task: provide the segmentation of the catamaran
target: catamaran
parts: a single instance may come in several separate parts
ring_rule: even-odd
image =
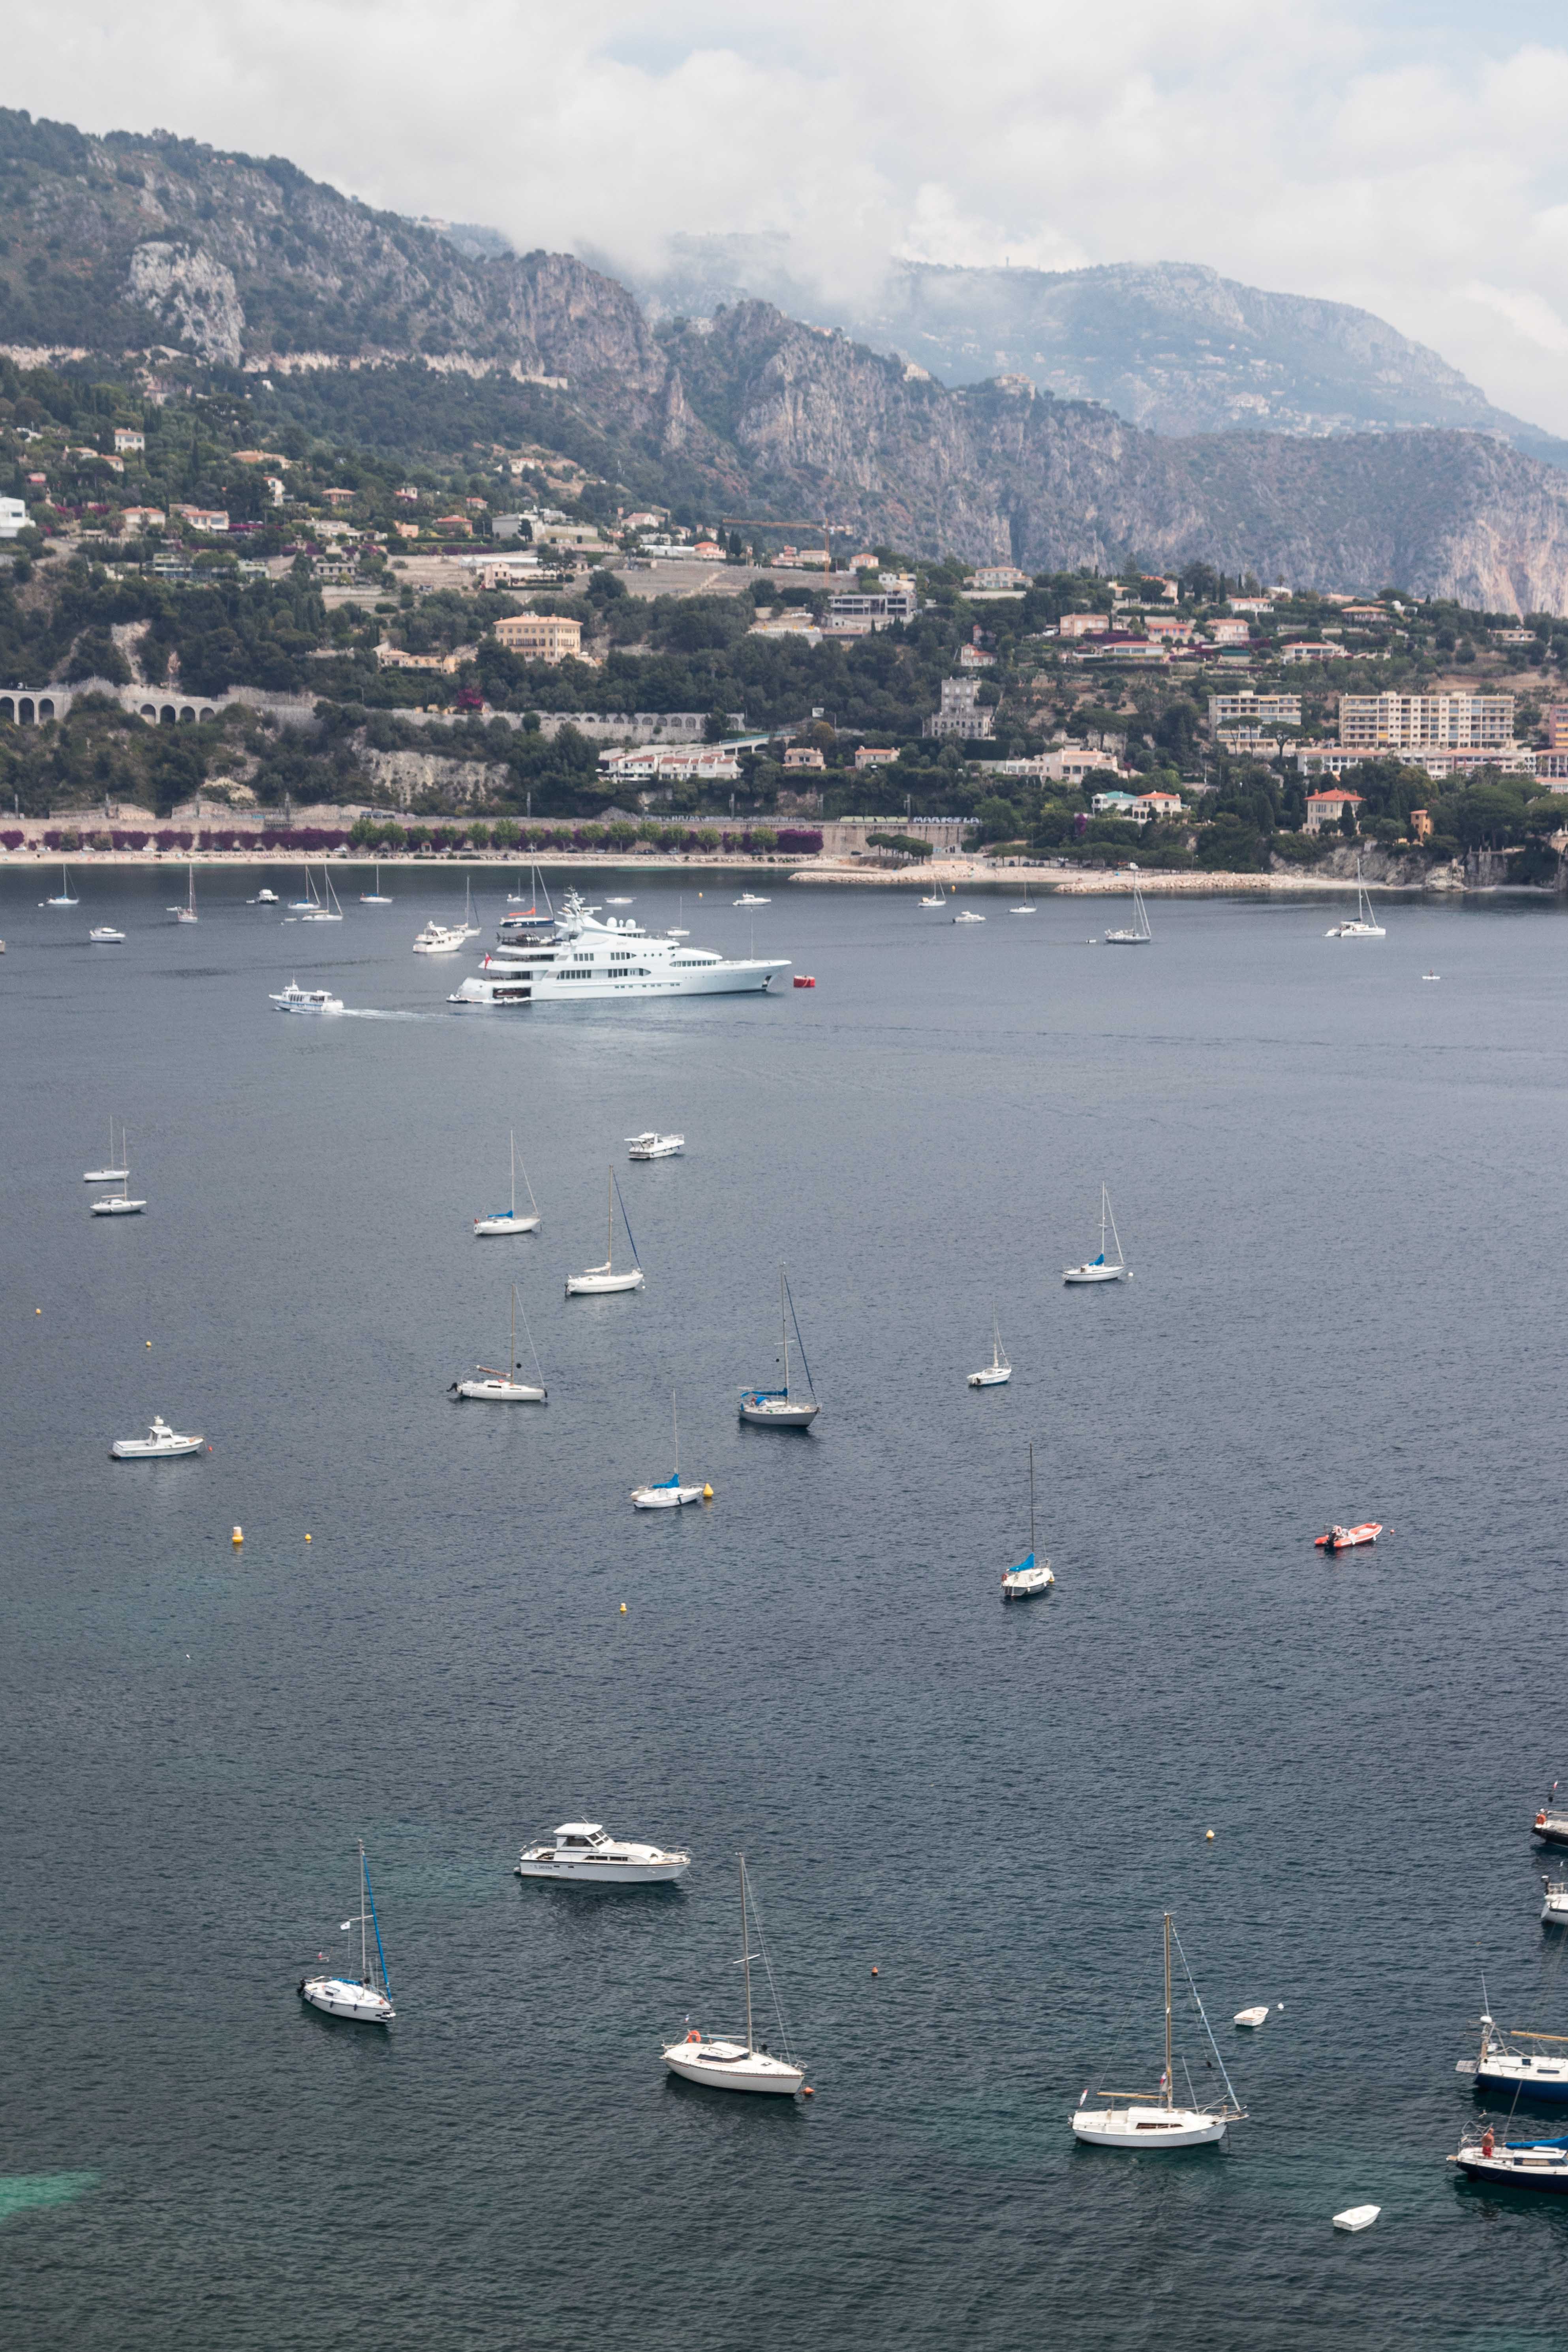
[[[1330,928],[1324,936],[1331,938],[1383,938],[1386,936],[1386,929],[1376,921],[1362,876],[1362,862],[1358,856],[1356,871],[1357,886],[1357,916]]]
[[[542,1403],[548,1401],[548,1393],[524,1310],[524,1326],[536,1376],[536,1383],[518,1382],[513,1375],[522,1367],[515,1355],[515,1335],[518,1308],[516,1284],[511,1285],[511,1307],[510,1337],[508,1356],[508,1370],[504,1371],[480,1365],[477,1367],[478,1377],[450,1383],[448,1393],[456,1398],[474,1401]]]
[[[1131,1270],[1125,1265],[1106,1186],[1102,1183],[1100,1250],[1094,1259],[1064,1270],[1064,1283],[1068,1285],[1086,1285],[1131,1279]],[[1107,1224],[1115,1251],[1114,1258],[1107,1255]]]
[[[1230,2124],[1247,2119],[1232,2085],[1173,1928],[1170,1913],[1164,1914],[1164,2070],[1155,2093],[1100,2090],[1095,2097],[1111,2104],[1088,2106],[1090,2093],[1086,2089],[1071,2119],[1076,2137],[1090,2145],[1142,2154],[1221,2142]],[[1217,2105],[1200,2105],[1188,2079],[1189,2105],[1177,2105],[1174,2095],[1172,2011],[1171,1948],[1173,1939],[1216,2067],[1225,2085],[1226,2098]]]
[[[518,1163],[515,1150],[515,1131],[510,1137],[510,1205],[506,1213],[490,1213],[473,1220],[473,1230],[477,1238],[514,1235],[537,1230],[542,1222],[524,1166],[524,1180],[531,1208],[531,1214],[518,1216],[515,1199],[515,1181]]]
[[[742,1391],[739,1408],[740,1419],[754,1425],[802,1429],[808,1427],[819,1412],[789,1288],[786,1269],[780,1264],[781,1345],[784,1361],[784,1385],[781,1391],[755,1389]],[[807,1382],[804,1396],[792,1390],[789,1342],[789,1332],[792,1324]]]
[[[623,1219],[634,1258],[634,1269],[616,1273],[613,1265],[614,1209],[620,1197],[612,1167],[609,1172],[607,1216],[607,1249],[605,1264],[566,1277],[565,1297],[631,1291],[643,1287],[645,1278],[623,1202],[620,1202]]]
[[[390,1985],[370,1882],[363,1842],[356,1841],[360,1865],[359,1912],[341,1925],[339,1933],[351,1933],[356,1923],[360,1928],[361,1965],[357,1979],[347,1974],[300,1979],[299,1995],[309,2004],[332,2017],[383,2026],[391,2024],[395,2015],[390,1995]],[[367,1948],[366,1927],[374,1930],[374,1955]]]
[[[994,1315],[994,1347],[992,1362],[968,1377],[967,1385],[978,1389],[1005,1384],[1011,1381],[1012,1367],[1001,1346],[999,1335],[999,1322]]]
[[[679,1423],[676,1394],[672,1390],[673,1454],[675,1467],[672,1475],[663,1482],[650,1483],[632,1491],[631,1497],[634,1507],[643,1510],[673,1508],[711,1497],[711,1486],[681,1485],[679,1465]]]
[[[1055,1581],[1049,1560],[1038,1560],[1035,1536],[1035,1471],[1032,1442],[1028,1448],[1030,1506],[1030,1547],[1027,1557],[1016,1567],[1004,1572],[1002,1582],[1002,1596],[1005,1601],[1028,1600],[1048,1592]]]
[[[374,866],[374,885],[372,892],[360,894],[361,903],[380,906],[393,903],[392,898],[381,891],[379,862]]]
[[[1152,940],[1152,932],[1139,882],[1137,866],[1133,864],[1131,868],[1132,878],[1133,919],[1131,927],[1109,929],[1103,934],[1106,944],[1145,944]]]
[[[662,2058],[671,2072],[691,2082],[725,2090],[794,2095],[804,2084],[804,2071],[793,2063],[773,1974],[753,1899],[748,1915],[748,1879],[743,1854],[739,1860],[742,1916],[742,1959],[746,2012],[745,2043],[724,2038],[709,2038],[695,2027],[662,2049]],[[754,1958],[762,1960],[774,2004],[784,2056],[780,2059],[755,2040],[750,1966]],[[758,1952],[751,1951],[752,1934],[757,1937]]]
[[[190,861],[188,868],[188,891],[187,901],[168,908],[178,923],[195,924],[199,920],[195,905],[194,891],[194,861]]]

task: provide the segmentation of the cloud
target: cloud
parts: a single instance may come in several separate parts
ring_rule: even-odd
[[[1557,299],[1568,226],[1568,165],[1557,130],[1568,107],[1568,42],[1545,3],[1486,13],[1451,0],[1120,0],[1112,16],[1072,0],[581,0],[570,9],[528,0],[149,0],[132,16],[103,0],[58,0],[8,26],[8,92],[16,103],[98,130],[162,125],[219,144],[289,155],[305,170],[391,209],[493,223],[523,247],[585,247],[646,269],[675,232],[785,232],[795,268],[838,288],[873,276],[889,254],[1054,268],[1115,260],[1192,259],[1262,286],[1363,303],[1463,368],[1499,403],[1568,433]]]

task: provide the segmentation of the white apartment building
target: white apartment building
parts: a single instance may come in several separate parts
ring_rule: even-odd
[[[24,500],[8,496],[0,498],[0,539],[14,539],[28,525],[27,509]]]
[[[1225,725],[1300,725],[1301,721],[1301,699],[1299,695],[1260,694],[1248,690],[1209,697],[1208,712],[1211,730]]]
[[[1373,696],[1341,696],[1338,736],[1344,747],[1374,750],[1478,750],[1507,748],[1513,740],[1515,699],[1511,695],[1467,695],[1408,696],[1386,694]]]

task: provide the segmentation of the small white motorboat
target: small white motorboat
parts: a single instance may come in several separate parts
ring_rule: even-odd
[[[684,1147],[684,1136],[679,1134],[662,1135],[651,1130],[626,1139],[628,1149],[628,1159],[638,1161],[648,1161],[682,1154]]]
[[[1069,1286],[1093,1285],[1132,1279],[1131,1270],[1125,1265],[1106,1186],[1102,1184],[1101,1247],[1095,1259],[1064,1270],[1063,1283]],[[1107,1224],[1115,1251],[1114,1257],[1107,1255]]]
[[[974,1389],[983,1389],[1008,1383],[1011,1380],[1012,1367],[1000,1345],[998,1319],[994,1317],[994,1350],[991,1363],[967,1377],[967,1385]]]
[[[520,1216],[516,1210],[515,1185],[517,1161],[514,1129],[510,1134],[510,1204],[507,1212],[491,1213],[473,1220],[473,1232],[477,1237],[513,1236],[538,1230],[542,1221],[524,1167],[525,1186],[531,1206],[531,1213]]]
[[[712,1498],[712,1486],[682,1485],[679,1468],[679,1427],[677,1400],[672,1391],[672,1413],[675,1468],[669,1479],[632,1490],[631,1498],[634,1507],[641,1510],[668,1509]]]
[[[1337,2231],[1347,2233],[1357,2233],[1373,2226],[1380,2216],[1381,2207],[1374,2204],[1363,2204],[1346,2209],[1332,2216],[1332,2227]]]
[[[266,887],[258,890],[253,899],[247,902],[254,905],[276,905],[279,903],[277,893]]]
[[[1543,1876],[1543,1898],[1541,1918],[1542,1925],[1568,1928],[1568,1881],[1554,1881]]]
[[[972,910],[963,910],[952,916],[953,924],[973,924],[984,923],[986,919],[984,915]]]
[[[128,1166],[117,1163],[114,1143],[114,1121],[111,1115],[110,1164],[95,1171],[84,1171],[83,1181],[89,1183],[111,1182],[123,1183],[128,1181],[129,1173]]]
[[[1227,2095],[1218,2105],[1181,2107],[1174,2101],[1171,1984],[1172,1918],[1164,1914],[1164,2070],[1158,2090],[1151,2095],[1104,2090],[1095,2095],[1112,2104],[1092,2107],[1086,2089],[1071,2119],[1076,2137],[1091,2146],[1140,2154],[1215,2144],[1224,2139],[1229,2124],[1247,2119],[1237,2101],[1183,1954],[1183,1967]]]
[[[1239,2028],[1257,2029],[1266,2022],[1269,2014],[1268,2004],[1248,2006],[1234,2014],[1233,2023]]]
[[[351,1933],[356,1923],[360,1928],[361,1967],[358,1978],[347,1974],[300,1979],[299,1995],[310,2005],[330,2016],[359,2023],[387,2026],[395,2019],[363,1841],[357,1841],[360,1864],[360,1908],[357,1916],[342,1923],[339,1933]],[[366,1927],[374,1931],[374,1950],[368,1949]]]
[[[513,1375],[523,1368],[515,1355],[515,1330],[518,1309],[516,1284],[511,1285],[510,1339],[506,1372],[481,1365],[477,1368],[478,1377],[453,1382],[447,1392],[456,1398],[470,1401],[542,1403],[548,1401],[548,1393],[524,1313],[525,1334],[528,1338],[537,1379],[535,1383],[519,1382]]]
[[[738,907],[754,907],[771,904],[771,898],[754,894],[748,891],[742,894],[732,904]]]
[[[413,952],[425,955],[446,955],[458,952],[465,945],[468,935],[464,929],[443,926],[431,918],[413,943]]]
[[[344,1010],[343,1001],[331,995],[326,989],[302,990],[296,978],[281,992],[269,993],[269,1000],[280,1012],[288,1013],[341,1014]]]
[[[143,1460],[169,1458],[200,1453],[205,1444],[203,1435],[177,1433],[160,1415],[155,1415],[145,1439],[117,1440],[110,1449],[111,1458],[118,1460]]]
[[[592,1267],[578,1275],[566,1276],[564,1296],[587,1296],[632,1291],[643,1286],[645,1278],[637,1257],[636,1245],[622,1202],[623,1219],[636,1262],[633,1270],[616,1272],[613,1264],[613,1210],[619,1197],[612,1168],[610,1171],[610,1192],[607,1223],[607,1257],[604,1265]]]
[[[111,944],[123,943],[126,938],[125,932],[111,926],[105,925],[90,929],[89,935],[89,944]]]
[[[607,897],[605,902],[607,906],[621,907],[630,906],[635,903],[633,898],[622,896]]]
[[[538,1878],[595,1887],[669,1883],[681,1879],[691,1865],[689,1853],[612,1837],[600,1824],[570,1822],[555,1828],[552,1842],[543,1842],[523,1850],[514,1874],[522,1879]]]
[[[742,1951],[746,2011],[746,2041],[707,2037],[696,2027],[662,2049],[664,2064],[673,2073],[697,2084],[730,2091],[793,2095],[804,2085],[804,2071],[791,2060],[771,1968],[753,1904],[748,1916],[748,1881],[743,1855],[739,1858],[742,1906]],[[781,2059],[755,2041],[750,1969],[752,1957],[762,1958],[779,2017],[779,2032],[786,2054]],[[753,1934],[759,1948],[755,1956],[750,1948]]]
[[[1030,1496],[1030,1549],[1028,1555],[1016,1567],[1004,1572],[1002,1582],[1002,1596],[1005,1601],[1024,1601],[1045,1595],[1054,1587],[1055,1579],[1048,1559],[1042,1561],[1037,1557],[1035,1533],[1035,1468],[1032,1442],[1028,1448]]]
[[[755,1426],[807,1429],[819,1412],[787,1282],[787,1271],[781,1263],[781,1341],[784,1363],[784,1388],[776,1391],[752,1390],[742,1392],[739,1409],[741,1420]],[[794,1324],[796,1346],[805,1370],[807,1386],[804,1394],[792,1390],[789,1339],[790,1324]]]

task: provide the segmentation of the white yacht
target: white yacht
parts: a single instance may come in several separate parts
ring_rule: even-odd
[[[695,2027],[662,2049],[663,2062],[672,2073],[704,2086],[731,2091],[793,2095],[804,2085],[804,2071],[791,2060],[773,1974],[754,1906],[748,1907],[748,1883],[744,1857],[739,1858],[742,1914],[742,1953],[746,2015],[745,2041],[707,2036]],[[751,1967],[753,1957],[762,1959],[779,2019],[779,2034],[786,2053],[781,2058],[757,2043],[753,2026]],[[759,1949],[753,1954],[751,1948],[753,1934]]]
[[[477,1367],[478,1377],[450,1383],[448,1393],[457,1398],[469,1401],[542,1403],[549,1400],[525,1312],[524,1323],[537,1379],[532,1383],[517,1381],[514,1374],[523,1368],[515,1355],[515,1330],[518,1308],[516,1284],[511,1285],[510,1339],[508,1354],[508,1370],[504,1371],[480,1365]]]
[[[339,1933],[351,1933],[356,1923],[360,1929],[361,1966],[358,1978],[347,1974],[301,1979],[298,1993],[307,2003],[332,2017],[380,2026],[389,2025],[395,2018],[363,1842],[357,1841],[360,1866],[359,1913],[342,1924]],[[367,1927],[374,1931],[374,1954],[367,1948]]]
[[[973,910],[964,909],[954,915],[952,919],[954,924],[973,924],[984,923],[986,919],[985,916]]]
[[[753,1389],[742,1391],[739,1408],[740,1419],[753,1425],[781,1428],[805,1429],[819,1412],[787,1282],[786,1269],[780,1264],[781,1343],[784,1366],[784,1387],[780,1390]],[[789,1328],[794,1323],[796,1345],[807,1379],[804,1394],[791,1386]]]
[[[634,1507],[640,1510],[677,1508],[686,1505],[711,1499],[712,1492],[710,1486],[682,1485],[679,1466],[679,1424],[676,1395],[672,1391],[673,1454],[674,1469],[670,1477],[661,1482],[650,1483],[632,1491],[631,1499]]]
[[[1101,2091],[1094,2095],[1109,2105],[1089,2106],[1090,2092],[1085,2091],[1071,2120],[1075,2135],[1089,2145],[1142,2155],[1216,2143],[1224,2139],[1229,2124],[1247,2119],[1237,2101],[1184,1956],[1182,1964],[1226,2095],[1217,2105],[1180,2106],[1175,2104],[1173,2053],[1171,1949],[1173,1931],[1170,1914],[1164,1914],[1164,2070],[1157,2092]]]
[[[772,898],[747,891],[731,903],[737,907],[753,907],[770,905]]]
[[[684,1136],[679,1134],[662,1134],[650,1130],[625,1139],[628,1148],[628,1159],[638,1161],[648,1161],[682,1154],[684,1147]]]
[[[168,1458],[199,1453],[205,1441],[201,1434],[183,1434],[173,1430],[160,1415],[155,1415],[145,1439],[117,1440],[110,1449],[111,1458],[118,1460],[139,1460]]]
[[[515,1197],[515,1181],[518,1166],[514,1129],[510,1135],[510,1194],[509,1211],[492,1212],[473,1220],[473,1231],[476,1237],[508,1237],[536,1231],[542,1223],[525,1166],[522,1171],[532,1213],[519,1215]]]
[[[1361,859],[1357,858],[1357,913],[1354,919],[1345,920],[1329,928],[1325,935],[1330,938],[1384,938],[1387,934],[1384,927],[1376,922],[1369,897],[1363,880]]]
[[[1138,870],[1135,865],[1131,867],[1132,877],[1133,920],[1130,927],[1110,929],[1104,933],[1105,942],[1110,944],[1147,944],[1152,940],[1152,930],[1138,879]]]
[[[326,989],[302,990],[295,978],[284,991],[269,993],[269,1001],[281,1012],[288,1013],[341,1014],[344,1010],[343,1000],[332,996]]]
[[[1102,1183],[1102,1198],[1100,1251],[1094,1259],[1064,1270],[1063,1283],[1069,1286],[1098,1284],[1131,1279],[1131,1270],[1125,1265],[1106,1186]],[[1107,1224],[1115,1251],[1114,1256],[1107,1255]]]
[[[514,1874],[521,1878],[548,1879],[596,1887],[675,1882],[689,1869],[691,1857],[684,1852],[614,1838],[600,1824],[570,1822],[554,1829],[552,1842],[543,1842],[523,1850]]]
[[[258,889],[253,900],[248,902],[257,905],[275,905],[279,903],[277,893],[268,887],[264,887]]]
[[[111,926],[105,925],[90,929],[89,935],[89,944],[110,944],[123,943],[126,938],[125,932]]]
[[[609,1172],[609,1194],[607,1213],[607,1253],[605,1264],[566,1277],[565,1297],[588,1296],[631,1291],[643,1287],[645,1279],[623,1203],[622,1213],[627,1236],[633,1251],[634,1268],[617,1273],[613,1265],[613,1210],[619,1197],[612,1169]]]
[[[141,1213],[148,1204],[144,1199],[134,1199],[129,1196],[128,1140],[123,1128],[121,1133],[121,1154],[127,1163],[119,1174],[120,1192],[99,1198],[91,1205],[89,1213],[96,1216],[121,1216]],[[87,1181],[99,1181],[90,1175]]]
[[[300,914],[300,920],[319,922],[341,922],[343,919],[342,908],[337,898],[329,873],[324,866],[322,878],[324,894],[314,905]]]
[[[1002,1580],[1002,1599],[1007,1602],[1028,1600],[1048,1594],[1056,1581],[1049,1560],[1040,1560],[1037,1556],[1035,1529],[1036,1498],[1034,1454],[1032,1442],[1028,1447],[1030,1506],[1030,1551],[1017,1566],[1005,1571]]]
[[[110,1116],[110,1163],[95,1171],[84,1171],[83,1181],[89,1183],[110,1182],[123,1183],[128,1181],[129,1171],[128,1166],[120,1163],[116,1156],[114,1139],[114,1120]]]
[[[444,926],[431,917],[413,944],[413,952],[427,955],[443,955],[458,952],[465,945],[467,934],[462,929]]]
[[[626,996],[671,996],[765,992],[775,976],[791,969],[788,961],[728,959],[688,944],[681,937],[648,933],[629,918],[604,918],[574,890],[565,895],[562,910],[552,918],[508,919],[498,945],[487,953],[480,973],[465,981],[451,1001],[461,1004],[590,1002]]]
[[[972,1388],[982,1389],[1009,1383],[1012,1374],[1012,1367],[1001,1346],[999,1335],[999,1320],[994,1316],[994,1349],[991,1363],[967,1377],[967,1384]]]

